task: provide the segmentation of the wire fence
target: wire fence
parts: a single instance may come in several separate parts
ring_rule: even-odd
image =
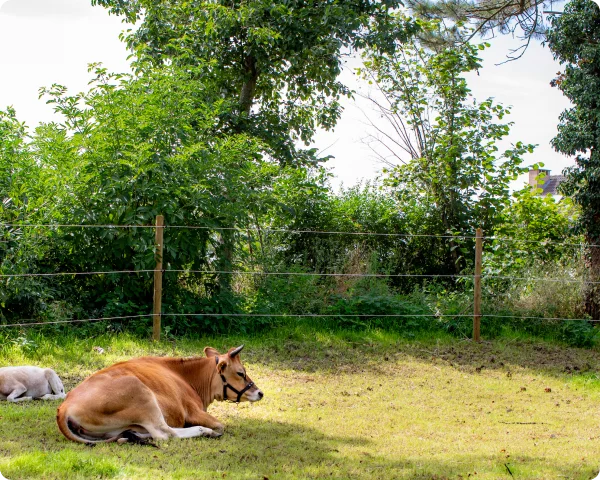
[[[124,320],[152,317],[154,314],[141,314],[139,315],[117,316],[109,317],[95,318],[49,321],[44,321],[42,322],[33,320],[29,321],[22,321],[21,323],[5,324],[0,324],[0,327],[19,327],[47,325],[69,324],[78,323]]]
[[[182,274],[221,275],[324,277],[367,278],[472,279],[529,282],[542,282],[590,285],[599,285],[600,281],[595,281],[569,277],[556,278],[546,277],[526,277],[486,274],[482,273],[470,275],[462,274],[394,274],[374,273],[284,272],[247,270],[225,270],[163,269],[154,269],[63,272],[35,272],[0,274],[0,279],[36,277],[65,277],[102,275],[147,274],[162,275],[171,273]],[[449,235],[439,235],[395,233],[327,231],[303,229],[263,228],[254,226],[244,227],[197,226],[175,225],[61,224],[46,224],[6,223],[0,225],[0,236],[4,229],[36,228],[133,229],[152,229],[157,230],[179,229],[221,231],[235,231],[246,234],[250,231],[256,231],[262,233],[273,233],[325,235],[343,235],[361,237],[368,236],[406,238],[432,238],[444,240],[455,239],[528,244],[533,244],[585,248],[594,248],[600,245],[581,243],[551,241],[547,240],[525,240],[473,234]],[[237,312],[225,313],[173,313],[156,311],[156,305],[154,313],[147,314],[50,321],[23,320],[17,323],[0,324],[0,328],[69,324],[92,322],[129,320],[153,317],[156,323],[157,317],[191,317],[304,318],[438,318],[447,317],[454,318],[473,317],[473,314],[350,314],[335,313],[331,314],[310,313],[302,314],[276,313],[241,313]],[[600,321],[583,318],[572,318],[487,314],[478,314],[479,319],[490,318],[508,318],[528,320],[567,321],[587,321],[596,323]],[[0,243],[9,243],[11,240],[0,240]],[[162,259],[162,240],[160,255]]]

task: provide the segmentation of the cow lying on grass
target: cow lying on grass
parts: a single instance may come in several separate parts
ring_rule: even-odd
[[[206,357],[179,358],[144,357],[115,364],[92,375],[70,392],[58,410],[57,421],[60,431],[70,440],[86,443],[137,441],[149,438],[160,440],[171,437],[184,438],[201,436],[217,437],[222,435],[224,426],[205,410],[215,400],[246,401],[255,402],[264,396],[247,375],[238,355],[244,346],[229,349],[227,354],[220,354],[214,349],[207,346],[204,350]]]
[[[0,368],[0,400],[7,400],[11,402],[17,402],[28,401],[33,399],[50,400],[65,399],[65,394],[63,384],[58,376],[52,369],[46,368],[46,369],[33,366],[19,366],[15,367],[4,367]]]

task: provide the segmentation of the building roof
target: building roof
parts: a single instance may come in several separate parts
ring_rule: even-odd
[[[542,195],[548,195],[546,194],[555,195],[561,195],[558,191],[558,186],[567,178],[563,175],[546,175],[543,179],[541,184],[539,186],[542,190]]]
[[[563,175],[550,175],[550,170],[538,168],[530,168],[528,182],[531,187],[542,191],[537,194],[541,196],[551,195],[556,196],[561,195],[558,191],[559,185],[567,178]]]

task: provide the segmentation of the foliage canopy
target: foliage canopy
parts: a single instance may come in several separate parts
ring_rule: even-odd
[[[600,106],[597,99],[600,92],[600,13],[596,4],[589,0],[572,0],[565,8],[564,13],[553,18],[552,27],[548,35],[548,44],[556,59],[564,66],[564,71],[551,83],[561,90],[574,106],[561,113],[557,136],[552,141],[555,150],[565,154],[575,156],[576,165],[566,169],[567,179],[561,186],[562,192],[572,198],[581,208],[578,226],[579,232],[584,234],[588,243],[592,246],[589,252],[589,271],[591,281],[600,281],[600,210]],[[600,286],[591,283],[587,292],[586,311],[595,319],[600,319]]]
[[[109,8],[112,13],[123,15],[127,22],[137,23],[138,28],[127,36],[127,43],[141,61],[155,64],[170,63],[181,66],[193,66],[203,63],[209,67],[202,74],[209,77],[213,88],[212,94],[236,102],[237,109],[221,119],[224,131],[243,131],[262,140],[271,155],[282,163],[310,163],[318,160],[314,149],[298,149],[298,142],[309,144],[317,128],[332,129],[341,114],[340,97],[350,95],[350,90],[337,79],[343,65],[343,57],[352,49],[374,44],[384,48],[392,48],[396,40],[404,40],[419,27],[415,23],[392,11],[402,4],[397,0],[374,1],[367,0],[306,2],[302,0],[201,1],[191,2],[176,0],[94,0],[93,3]]]

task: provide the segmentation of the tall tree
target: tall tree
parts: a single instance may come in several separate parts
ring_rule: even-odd
[[[592,0],[573,0],[565,7],[564,14],[555,16],[552,20],[552,27],[548,34],[548,43],[556,59],[564,66],[564,71],[550,83],[561,90],[574,106],[561,113],[557,136],[551,141],[556,150],[567,155],[575,156],[576,164],[566,169],[567,179],[561,186],[562,192],[572,198],[582,208],[578,223],[578,230],[584,234],[590,246],[588,254],[589,275],[590,283],[587,290],[585,304],[587,313],[594,319],[600,319],[600,228],[600,12]]]
[[[318,128],[331,129],[341,115],[340,97],[352,92],[337,79],[342,67],[342,57],[350,49],[372,44],[393,48],[397,40],[405,39],[419,27],[393,11],[402,4],[400,0],[328,0],[313,2],[302,0],[219,0],[196,1],[172,0],[92,0],[93,4],[105,6],[113,13],[123,15],[128,23],[138,23],[138,28],[126,37],[126,41],[141,63],[148,62],[155,64],[171,63],[184,67],[208,66],[202,73],[202,77],[209,77],[213,90],[203,94],[228,100],[233,107],[222,115],[215,134],[245,133],[260,140],[265,147],[265,154],[283,165],[315,165],[319,160],[316,149],[298,146],[309,144]],[[232,230],[223,230],[218,254],[222,264],[220,270],[229,272],[233,256]],[[224,275],[221,283],[224,290],[230,289],[229,276]],[[234,201],[236,192],[229,192],[229,198]]]
[[[99,225],[150,225],[157,214],[164,214],[167,225],[186,225],[201,228],[175,229],[165,238],[164,263],[166,269],[219,270],[223,266],[215,264],[215,254],[221,247],[218,234],[222,225],[246,226],[249,219],[248,205],[261,202],[270,184],[283,168],[265,160],[260,143],[243,132],[214,138],[214,126],[227,103],[218,99],[210,103],[201,98],[202,90],[210,90],[210,84],[199,85],[196,72],[171,65],[149,68],[131,76],[110,74],[100,66],[94,69],[95,77],[90,92],[70,96],[64,87],[56,85],[42,91],[61,116],[62,122],[41,125],[29,144],[33,158],[40,167],[39,177],[55,187],[52,205],[47,207],[56,223]],[[156,262],[153,235],[149,228],[68,228],[55,230],[54,247],[39,265],[45,271],[146,270]],[[84,294],[91,291],[103,292],[86,301],[106,313],[146,312],[151,300],[151,277],[141,274],[132,276],[92,276],[71,281]],[[175,298],[201,291],[215,303],[233,301],[229,295],[218,296],[220,276],[209,273],[205,275],[168,274],[165,278],[165,288]],[[187,308],[198,303],[197,295],[194,302],[183,302]],[[228,305],[218,305],[222,310],[231,311]]]
[[[592,283],[588,285],[585,301],[585,309],[595,319],[600,318],[600,287],[597,283],[600,279],[600,248],[596,247],[600,242],[599,230],[600,218],[600,191],[598,147],[599,129],[597,121],[600,66],[599,49],[598,7],[591,0],[573,0],[567,3],[563,13],[555,13],[550,16],[550,28],[543,14],[553,14],[544,10],[551,8],[555,2],[551,0],[443,0],[437,3],[426,0],[409,0],[412,11],[422,18],[442,20],[457,25],[468,23],[475,26],[468,38],[475,34],[516,33],[525,41],[508,59],[516,59],[523,55],[532,38],[546,39],[555,57],[566,68],[551,84],[562,90],[575,106],[561,114],[558,134],[552,142],[557,151],[576,156],[576,166],[566,169],[567,180],[561,190],[583,208],[578,230],[585,235],[590,246],[588,254],[589,277]],[[452,35],[449,40],[464,39],[464,35]],[[433,39],[440,43],[440,35],[432,35]]]
[[[372,123],[379,133],[374,138],[379,151],[390,166],[388,183],[396,187],[399,194],[407,204],[423,202],[432,205],[434,214],[442,222],[437,232],[461,235],[470,234],[479,226],[490,232],[500,211],[509,200],[509,183],[525,170],[521,166],[523,154],[533,151],[534,146],[519,143],[501,152],[496,144],[509,134],[510,123],[500,123],[510,111],[489,99],[477,103],[472,96],[464,74],[479,68],[478,48],[469,44],[444,49],[436,53],[430,52],[415,44],[401,45],[393,54],[382,54],[368,50],[365,63],[367,76],[377,85],[379,95],[373,98],[388,126]],[[450,242],[449,254],[457,272],[464,268],[464,262],[460,261],[456,243]]]

